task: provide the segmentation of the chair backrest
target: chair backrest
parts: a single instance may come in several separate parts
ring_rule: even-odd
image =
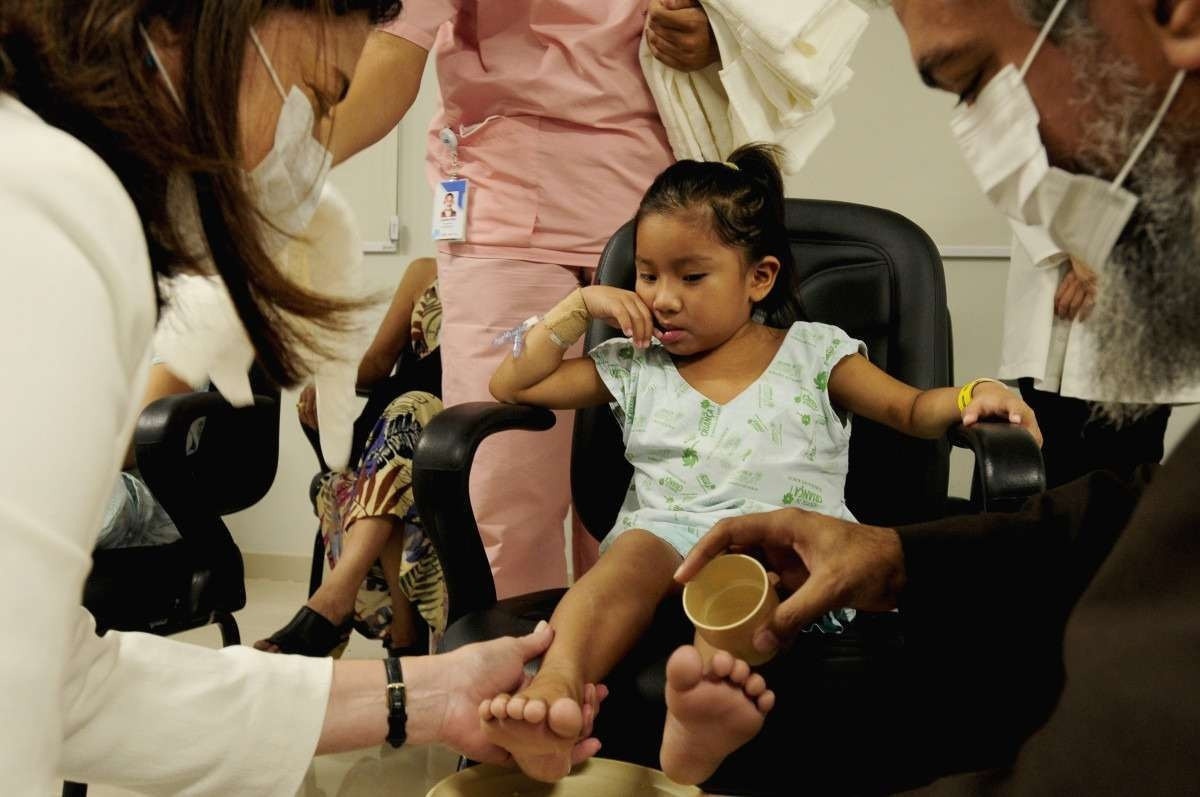
[[[800,297],[809,320],[833,324],[866,343],[871,361],[899,380],[922,389],[952,384],[951,336],[943,268],[937,249],[924,231],[900,214],[872,207],[833,201],[789,199],[786,205],[787,226],[799,274]],[[918,441],[860,417],[853,420],[846,498],[850,509],[862,523],[895,524],[939,517],[944,512],[949,472],[949,444],[946,439]],[[620,431],[607,406],[578,411],[573,438],[572,489],[577,514],[593,535],[601,539],[612,527],[633,471],[625,460]],[[631,221],[615,233],[602,255],[595,278],[598,283],[630,288],[634,285],[634,227]],[[588,349],[618,333],[605,323],[593,321],[585,338]]]
[[[221,516],[255,505],[269,491],[277,469],[279,429],[279,390],[256,370],[250,374],[255,404],[235,409],[215,391],[169,395],[149,404],[139,416],[134,436],[137,463],[143,479],[176,526],[183,539],[167,545],[94,551],[92,570],[84,587],[84,604],[96,616],[97,627],[170,634],[212,622],[213,612],[233,612],[245,606],[244,569],[241,554]]]
[[[142,476],[187,538],[187,527],[198,517],[201,523],[251,507],[267,494],[276,476],[279,449],[280,391],[255,368],[250,375],[255,401],[253,405],[234,409],[213,390],[203,394],[171,396],[147,406],[139,420],[137,455]],[[153,430],[149,443],[144,439],[143,428]]]

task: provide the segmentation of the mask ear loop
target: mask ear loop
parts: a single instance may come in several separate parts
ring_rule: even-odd
[[[140,34],[148,48],[148,52],[170,96],[180,111],[184,112],[184,107],[180,97],[175,88],[157,52],[156,48],[143,25],[139,23],[138,27]]]
[[[1114,192],[1120,189],[1123,184],[1157,132],[1165,116],[1178,93],[1187,74],[1185,70],[1179,69],[1176,74],[1158,110],[1121,171],[1110,186],[1110,192]]]
[[[1036,39],[1023,64],[1020,71],[1020,76],[1024,79],[1033,62],[1043,46],[1065,8],[1069,0],[1059,0]]]
[[[261,42],[253,27],[250,31],[250,37],[255,47],[281,98],[286,102],[287,94]]]

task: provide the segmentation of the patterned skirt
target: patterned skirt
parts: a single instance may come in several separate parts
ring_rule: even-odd
[[[394,516],[404,533],[403,556],[399,577],[400,589],[437,637],[445,630],[447,600],[440,562],[416,512],[412,487],[412,453],[426,423],[443,408],[440,400],[429,393],[413,391],[399,396],[387,406],[369,435],[356,469],[326,475],[317,496],[317,508],[329,563],[336,568],[345,537],[353,533],[353,523],[363,518]],[[356,597],[355,629],[369,638],[387,638],[393,615],[387,578],[378,559],[372,566]]]

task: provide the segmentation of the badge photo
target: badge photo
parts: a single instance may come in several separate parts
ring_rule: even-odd
[[[434,199],[432,232],[434,241],[465,241],[469,184],[464,178],[438,181]]]

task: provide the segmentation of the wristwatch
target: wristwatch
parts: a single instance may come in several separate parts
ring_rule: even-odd
[[[387,742],[393,747],[397,748],[404,744],[407,737],[406,689],[399,658],[389,657],[384,660],[387,680],[388,728]]]

